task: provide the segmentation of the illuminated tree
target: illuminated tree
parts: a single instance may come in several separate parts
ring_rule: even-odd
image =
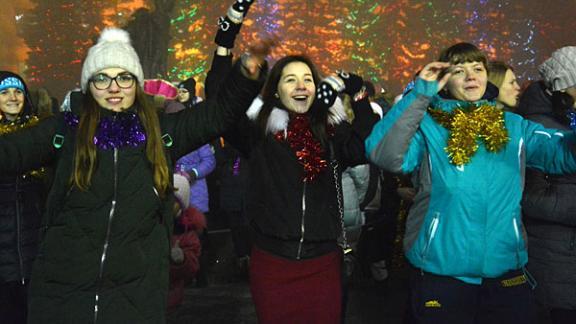
[[[101,26],[101,11],[104,6],[103,1],[68,0],[54,1],[33,0],[35,6],[30,13],[24,16],[23,29],[25,40],[30,50],[27,65],[27,76],[32,87],[50,84],[53,88],[48,90],[60,97],[67,91],[78,86],[80,78],[82,60],[85,56],[87,51],[99,33]],[[57,79],[57,82],[49,82]]]

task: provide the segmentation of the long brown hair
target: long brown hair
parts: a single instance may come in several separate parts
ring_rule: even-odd
[[[317,88],[321,80],[320,76],[316,67],[308,57],[301,55],[291,55],[283,58],[276,62],[268,75],[268,77],[263,89],[262,94],[263,105],[256,122],[265,133],[267,122],[272,110],[276,107],[287,110],[281,102],[279,98],[277,98],[278,84],[282,75],[284,68],[291,63],[296,62],[300,62],[306,64],[311,70],[314,82]],[[328,113],[328,109],[318,109],[313,102],[307,113],[310,117],[311,126],[311,130],[314,136],[320,141],[322,145],[326,145],[328,140],[326,128]]]
[[[101,109],[90,92],[89,90],[84,97],[83,108],[83,112],[80,118],[74,156],[74,171],[71,178],[71,183],[82,190],[86,190],[90,187],[92,178],[97,164],[97,150],[93,140],[100,120],[100,115]],[[147,137],[146,148],[146,154],[147,158],[153,167],[154,180],[154,184],[160,196],[164,197],[170,185],[170,180],[167,161],[164,151],[164,146],[161,137],[161,131],[157,111],[150,103],[140,86],[137,86],[135,103],[137,114],[144,128]]]

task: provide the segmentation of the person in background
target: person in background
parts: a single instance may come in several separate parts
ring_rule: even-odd
[[[183,81],[178,84],[178,96],[177,98],[178,102],[182,103],[186,108],[190,108],[202,101],[202,97],[196,96],[196,83],[195,79],[191,77]]]
[[[373,129],[366,142],[367,155],[374,163],[391,172],[402,173],[414,173],[417,192],[407,220],[404,247],[408,259],[413,268],[410,285],[411,313],[417,323],[535,323],[533,288],[535,284],[525,267],[528,261],[527,244],[522,223],[521,204],[525,169],[530,166],[552,174],[567,174],[576,172],[576,134],[571,131],[558,135],[558,130],[547,128],[496,107],[497,88],[488,81],[486,54],[470,43],[458,43],[442,51],[438,61],[427,64],[418,75],[413,89],[403,97]]]
[[[379,103],[383,101],[377,99],[375,87],[373,83],[369,81],[364,81],[364,88],[368,97],[373,112],[379,116],[379,118],[382,118],[384,114],[384,108]],[[389,108],[389,105],[386,107]]]
[[[189,153],[179,159],[176,164],[176,172],[189,180],[191,193],[189,198],[190,208],[196,209],[209,219],[209,194],[206,179],[207,176],[214,171],[216,164],[213,150],[210,144],[205,144],[199,148]],[[197,274],[197,286],[204,287],[209,284],[207,269],[208,261],[205,253],[200,259],[200,268]],[[209,239],[206,232],[200,235],[203,247],[209,244]]]
[[[529,257],[528,268],[538,283],[535,291],[537,300],[544,310],[551,317],[554,324],[576,323],[576,200],[574,196],[576,189],[576,174],[564,175],[555,175],[537,168],[528,168],[526,172],[526,187],[522,202],[522,207],[529,243]],[[539,70],[542,80],[532,83],[521,96],[517,113],[548,128],[560,130],[554,136],[573,131],[576,126],[576,47],[568,46],[559,49],[540,65]]]
[[[237,122],[259,92],[265,75],[260,68],[271,47],[255,40],[245,61],[237,63],[231,73],[225,76],[225,83],[216,99],[202,104],[194,110],[184,110],[174,114],[159,114],[143,91],[143,70],[127,32],[116,28],[106,28],[97,43],[90,48],[82,66],[81,80],[82,98],[80,106],[71,105],[71,112],[44,119],[35,126],[0,137],[0,175],[33,169],[47,163],[55,163],[56,167],[43,221],[44,235],[31,276],[28,323],[164,323],[167,304],[170,240],[174,218],[173,171],[174,161],[214,138]]]
[[[499,91],[498,97],[496,99],[498,106],[507,111],[514,111],[518,104],[518,100],[520,96],[520,87],[519,85],[513,69],[510,65],[500,61],[492,61],[488,63],[488,81],[497,87]]]
[[[0,322],[8,324],[15,324],[26,323],[26,319],[28,296],[28,288],[32,266],[37,254],[39,244],[41,223],[41,217],[44,207],[46,195],[46,187],[44,182],[45,170],[41,169],[29,172],[23,172],[19,167],[17,172],[0,173]],[[0,137],[35,125],[39,122],[39,118],[32,114],[32,105],[27,87],[23,79],[19,75],[6,71],[0,71]]]
[[[168,296],[168,311],[172,311],[180,305],[181,305],[184,299],[184,287],[193,280],[200,266],[199,259],[202,253],[202,249],[199,237],[206,228],[206,219],[202,213],[189,205],[190,193],[190,186],[187,178],[178,173],[174,175],[174,183],[176,200],[175,209],[176,218],[174,224],[174,231],[171,240],[170,265],[170,282]]]
[[[59,107],[58,100],[50,95],[46,88],[38,88],[38,89],[31,91],[31,97],[35,110],[34,114],[38,116],[41,119],[51,116],[59,112]]]

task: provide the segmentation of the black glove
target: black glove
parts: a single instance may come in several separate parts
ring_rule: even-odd
[[[246,15],[251,5],[255,1],[251,0],[238,0],[228,9],[227,16],[218,18],[218,26],[219,28],[215,38],[215,43],[220,46],[230,49],[234,47],[235,39],[241,28],[243,19]]]
[[[322,104],[328,106],[332,106],[334,103],[338,95],[338,93],[344,89],[344,85],[340,79],[334,76],[329,76],[320,82],[316,90],[316,99]]]
[[[363,85],[363,79],[359,76],[355,74],[346,72],[344,71],[338,71],[337,74],[344,82],[346,88],[342,91],[352,97],[362,89]]]
[[[215,38],[215,43],[220,46],[230,49],[234,48],[234,44],[236,37],[240,30],[241,24],[236,24],[232,22],[228,16],[223,17],[219,17],[218,22],[218,26],[219,28]]]

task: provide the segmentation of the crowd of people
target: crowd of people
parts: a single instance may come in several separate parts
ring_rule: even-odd
[[[406,323],[538,323],[537,309],[549,314],[554,324],[576,323],[576,208],[570,197],[576,181],[576,46],[561,47],[539,66],[540,79],[521,88],[513,67],[503,61],[492,61],[474,44],[458,43],[442,50],[437,60],[425,65],[395,101],[358,75],[343,70],[324,78],[306,53],[286,55],[269,67],[266,58],[280,40],[272,36],[246,44],[247,52],[235,59],[232,53],[244,19],[254,1],[236,0],[219,20],[213,60],[205,82],[205,99],[197,95],[196,81],[192,78],[175,83],[145,80],[142,66],[126,30],[106,28],[83,60],[79,91],[72,91],[62,106],[44,89],[30,91],[21,75],[0,70],[0,317],[3,323],[165,323],[166,313],[182,303],[186,284],[206,282],[206,260],[202,250],[209,240],[206,227],[215,211],[228,219],[239,265],[248,270],[251,294],[260,323],[341,323],[345,317],[351,255],[360,258],[375,281],[386,280],[401,209],[410,206],[403,234],[404,252],[410,273]],[[218,195],[211,193],[205,179],[213,172],[219,177]],[[218,211],[210,210],[209,199],[217,201]]]

